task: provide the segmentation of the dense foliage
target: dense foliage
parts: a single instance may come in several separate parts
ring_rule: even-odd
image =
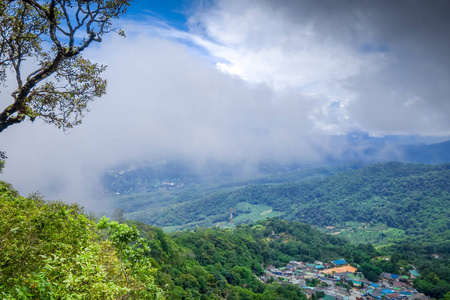
[[[449,249],[443,251],[437,259],[428,254],[427,245],[419,242],[412,244],[404,242],[392,246],[376,249],[370,244],[353,245],[344,239],[317,231],[309,225],[296,222],[274,219],[268,219],[254,224],[237,226],[234,230],[214,228],[197,228],[193,231],[172,233],[170,237],[157,228],[135,221],[128,221],[138,227],[143,235],[150,241],[152,257],[158,262],[160,268],[157,274],[157,283],[168,288],[169,299],[208,299],[212,294],[224,297],[227,293],[230,299],[278,299],[289,299],[290,293],[294,294],[300,292],[294,287],[276,283],[262,284],[253,275],[262,275],[263,268],[270,264],[280,267],[292,260],[309,262],[334,260],[340,257],[357,266],[367,279],[377,282],[379,275],[383,272],[409,276],[411,264],[417,267],[421,275],[414,283],[415,289],[439,300],[450,291]]]
[[[408,275],[409,264],[413,264],[419,269],[422,276],[414,281],[417,290],[438,299],[450,290],[449,282],[450,224],[450,165],[422,165],[394,163],[372,165],[361,169],[337,174],[324,178],[306,181],[251,184],[247,186],[228,187],[201,199],[157,210],[153,213],[147,211],[145,217],[157,224],[166,225],[186,224],[191,226],[206,225],[210,226],[218,222],[227,220],[229,206],[238,207],[243,201],[251,205],[265,205],[281,212],[283,218],[298,220],[322,227],[331,225],[345,229],[353,223],[356,232],[363,234],[369,228],[374,231],[381,229],[378,235],[390,244],[383,250],[384,254],[393,255],[395,259],[389,261],[374,258],[373,251],[360,246],[354,251],[347,249],[340,249],[339,253],[348,260],[361,265],[360,269],[367,278],[375,281],[380,273],[384,272]],[[284,251],[276,252],[277,242],[271,242],[272,263],[279,264],[296,255],[298,250],[302,252],[301,259],[313,259],[321,256],[316,249],[327,249],[327,247],[312,247],[289,240],[279,245]],[[184,233],[193,240],[201,240],[208,246],[208,238],[203,238],[196,233]],[[235,210],[235,220],[246,211]],[[329,243],[336,246],[337,240]],[[194,249],[189,243],[185,243],[188,247]],[[187,239],[176,236],[181,241]],[[432,258],[436,253],[440,258]],[[140,216],[135,213],[127,216]]]
[[[150,241],[151,255],[158,264],[157,283],[161,286],[166,286],[168,299],[215,299],[229,297],[226,299],[306,299],[299,287],[292,285],[282,285],[278,282],[262,283],[255,275],[263,275],[265,267],[270,264],[281,267],[291,260],[302,260],[307,261],[336,259],[343,257],[351,259],[353,254],[357,255],[362,252],[345,240],[334,236],[328,235],[314,229],[309,225],[296,222],[289,222],[277,219],[270,219],[251,225],[241,225],[232,230],[228,230],[217,228],[198,228],[190,232],[177,232],[168,236],[160,229],[135,221],[127,221],[128,224],[136,225],[142,236]],[[368,245],[362,248],[371,250],[366,252],[368,259],[378,254],[372,246]]]
[[[125,221],[122,210],[116,210],[113,222],[104,217],[97,223],[77,205],[60,202],[47,202],[37,195],[22,198],[7,183],[0,183],[0,192],[0,296],[5,299],[163,299],[293,299],[307,299],[300,287],[276,281],[261,282],[257,276],[263,275],[268,264],[280,267],[293,260],[308,262],[344,259],[357,267],[367,279],[376,282],[381,272],[408,275],[412,264],[422,275],[414,280],[416,290],[437,299],[450,295],[450,247],[447,239],[431,240],[425,235],[418,235],[378,249],[370,244],[355,245],[338,235],[330,235],[316,229],[308,224],[277,219],[267,219],[251,224],[242,224],[232,228],[197,228],[189,232],[176,232],[169,235],[158,228],[136,221]],[[310,280],[309,285],[318,284]]]
[[[85,214],[82,208],[76,204],[68,204],[61,202],[47,202],[37,195],[22,198],[6,183],[0,182],[0,264],[0,298],[6,299],[162,299],[162,291],[154,283],[155,272],[146,256],[141,253],[142,246],[137,239],[137,231],[132,228],[102,219],[98,226],[110,230],[109,239],[102,239],[94,220]]]
[[[233,232],[227,230],[200,228],[192,232],[179,232],[170,237],[162,232],[162,230],[136,221],[128,221],[127,223],[136,225],[142,236],[150,241],[150,246],[152,250],[150,254],[159,265],[156,281],[161,286],[166,287],[168,299],[285,299],[306,299],[299,287],[293,286],[282,286],[278,283],[264,284],[254,275],[263,275],[262,263],[264,251],[271,251],[267,243],[254,237],[248,232],[249,228],[240,228]]]
[[[419,271],[421,276],[414,280],[414,287],[420,292],[437,299],[444,298],[445,294],[450,292],[450,247],[448,239],[438,243],[430,243],[429,241],[417,239],[413,241],[405,241],[397,243],[389,247],[389,251],[396,254],[393,263],[393,267],[399,269],[399,263],[407,261],[413,264]],[[439,257],[435,259],[435,255],[429,255],[432,253],[438,253]]]
[[[266,205],[282,213],[283,218],[305,222],[318,226],[343,226],[350,221],[371,224],[384,224],[391,228],[401,229],[411,236],[421,235],[430,240],[450,240],[450,164],[422,165],[394,163],[372,165],[361,169],[337,174],[323,179],[292,183],[252,185],[219,191],[201,199],[159,209],[152,212],[146,211],[144,220],[159,226],[170,226],[186,224],[212,226],[217,222],[226,220],[229,207],[234,207],[243,202]],[[139,213],[132,213],[131,217],[139,217]]]

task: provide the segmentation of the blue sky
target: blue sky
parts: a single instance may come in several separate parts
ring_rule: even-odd
[[[186,15],[187,11],[193,3],[192,1],[169,0],[161,1],[157,1],[137,0],[132,2],[128,10],[126,18],[131,18],[137,20],[145,21],[147,16],[151,16],[165,21],[176,28],[182,30],[187,28],[185,26],[187,21]]]
[[[0,142],[8,154],[8,164],[3,177],[24,193],[40,190],[55,198],[89,198],[101,173],[111,167],[125,162],[180,157],[201,164],[213,160],[229,163],[253,163],[264,160],[295,161],[316,161],[322,159],[318,153],[339,155],[341,150],[331,146],[330,137],[355,132],[362,132],[375,137],[391,136],[414,137],[414,141],[436,141],[450,139],[450,57],[449,20],[450,2],[445,0],[430,1],[282,0],[145,1],[136,0],[118,24],[126,31],[127,39],[110,33],[102,43],[86,51],[85,57],[108,66],[104,76],[108,81],[107,95],[93,102],[83,124],[65,133],[40,122],[19,124],[1,134]],[[9,92],[1,92],[0,97],[6,103]],[[90,186],[85,190],[80,190],[79,186]]]

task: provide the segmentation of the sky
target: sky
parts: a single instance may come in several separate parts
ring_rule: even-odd
[[[0,134],[0,147],[8,156],[6,168],[0,178],[11,183],[23,194],[40,191],[48,198],[79,202],[86,205],[106,206],[92,195],[100,190],[99,179],[104,171],[121,164],[162,159],[182,158],[200,165],[212,160],[228,163],[249,164],[266,160],[285,162],[294,161],[319,161],[324,153],[340,152],[329,143],[330,136],[361,132],[377,137],[392,135],[420,137],[442,141],[450,138],[450,37],[450,1],[388,0],[371,1],[359,0],[276,0],[154,1],[136,0],[117,24],[127,33],[125,38],[110,33],[102,42],[86,50],[84,57],[109,66],[103,76],[108,80],[107,95],[93,102],[82,124],[66,132],[37,121],[12,126]],[[0,96],[1,109],[9,104],[12,83],[3,87]]]

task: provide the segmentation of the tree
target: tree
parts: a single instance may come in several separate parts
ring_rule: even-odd
[[[124,209],[120,208],[118,208],[114,210],[113,214],[111,219],[120,223],[122,223],[126,220],[124,216]]]
[[[105,70],[105,66],[93,63],[82,57],[82,52],[94,42],[101,42],[104,34],[115,31],[123,35],[121,31],[113,27],[112,20],[124,14],[131,0],[0,0],[0,82],[5,83],[11,75],[15,81],[15,91],[11,94],[13,102],[0,112],[0,132],[12,125],[19,123],[27,118],[33,121],[38,118],[65,130],[81,123],[81,119],[88,110],[87,106],[90,101],[105,94],[107,82],[99,76]],[[33,70],[24,76],[25,68]]]
[[[450,300],[450,292],[447,292],[444,296],[444,300]]]
[[[120,266],[128,291],[127,296],[123,299],[163,299],[163,292],[155,283],[154,278],[156,274],[156,269],[152,268],[153,260],[149,254],[151,251],[147,241],[139,237],[139,233],[138,229],[134,227],[130,227],[126,224],[120,224],[116,221],[109,222],[108,218],[102,216],[97,225],[97,229],[103,230],[115,249],[118,255]]]
[[[316,292],[315,293],[316,297],[319,299],[323,298],[323,296],[324,298],[326,294],[322,291],[318,291]]]
[[[383,271],[379,268],[369,263],[365,263],[361,265],[360,268],[361,271],[368,280],[373,282],[377,282],[379,278],[379,276],[382,272]]]
[[[35,194],[28,197],[21,197],[10,185],[0,181],[0,264],[0,299],[164,299],[163,291],[156,284],[154,280],[156,273],[149,255],[150,250],[146,242],[139,238],[138,229],[102,218],[97,225],[92,216],[86,215],[82,207],[76,204],[67,204],[61,201],[50,202]],[[108,233],[104,240],[100,239],[100,233]]]
[[[4,165],[6,157],[5,153],[2,151],[0,151],[0,174],[1,174],[4,167]]]

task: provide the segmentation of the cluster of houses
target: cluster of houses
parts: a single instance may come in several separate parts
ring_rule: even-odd
[[[372,282],[364,278],[363,274],[357,271],[355,267],[348,265],[345,260],[341,259],[327,263],[317,261],[310,263],[291,261],[284,267],[276,268],[273,266],[269,266],[261,280],[266,281],[272,279],[302,286],[308,297],[321,291],[324,295],[323,300],[373,300],[377,299],[390,300],[395,300],[400,299],[404,300],[427,299],[425,295],[418,293],[412,286],[412,280],[416,277],[421,275],[414,269],[409,271],[410,276],[401,276],[394,274],[382,273],[377,283]]]

